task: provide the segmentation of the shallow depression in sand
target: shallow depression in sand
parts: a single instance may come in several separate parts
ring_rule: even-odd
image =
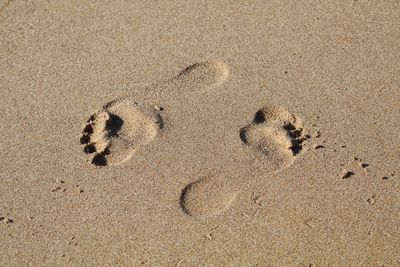
[[[196,63],[184,69],[176,78],[177,79],[184,82],[197,83],[201,84],[209,88],[215,86],[220,85],[228,78],[229,74],[229,70],[228,66],[224,63],[218,60],[210,60],[207,61]]]
[[[222,180],[215,180],[210,177],[201,179],[200,179],[187,185],[182,191],[180,199],[180,204],[183,211],[187,215],[196,217],[203,216],[210,216],[222,213],[224,211],[232,204],[236,197],[236,192],[231,188]]]

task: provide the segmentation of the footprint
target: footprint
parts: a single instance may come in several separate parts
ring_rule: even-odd
[[[266,159],[266,163],[270,170],[274,171],[282,169],[291,165],[294,161],[297,155],[302,152],[303,146],[303,142],[309,137],[304,132],[301,122],[298,118],[283,108],[270,105],[267,105],[255,113],[253,122],[242,128],[239,133],[239,136],[243,143],[253,150],[261,155]]]
[[[84,152],[93,156],[91,161],[95,166],[115,165],[125,162],[131,158],[139,148],[144,146],[153,140],[160,132],[164,127],[164,122],[161,115],[163,108],[153,107],[138,104],[129,96],[111,102],[105,105],[95,114],[91,115],[84,128],[80,141],[83,146]],[[229,75],[229,70],[225,63],[217,60],[211,60],[193,64],[186,68],[175,77],[163,83],[158,84],[153,87],[146,88],[146,94],[151,90],[156,90],[154,102],[164,101],[166,97],[174,100],[179,99],[179,93],[186,88],[195,91],[202,88],[209,88],[223,83]],[[162,99],[158,99],[160,94]]]
[[[97,166],[113,165],[125,162],[132,157],[139,148],[151,142],[160,132],[164,126],[162,118],[160,114],[163,108],[156,108],[139,104],[128,97],[116,100],[109,103],[104,106],[97,112],[90,116],[84,129],[80,141],[83,146],[84,153],[93,155],[91,163]]]
[[[197,84],[201,83],[204,87],[209,88],[220,85],[225,81],[226,81],[229,75],[229,70],[226,64],[220,61],[216,60],[203,61],[205,62],[196,63],[184,69],[175,79],[180,82]]]
[[[301,120],[283,108],[270,105],[266,105],[255,114],[252,122],[240,129],[239,136],[242,142],[258,155],[262,161],[263,167],[266,167],[271,172],[283,169],[291,165],[303,149],[303,142],[309,138],[302,126]],[[181,208],[185,214],[195,217],[206,217],[219,214],[228,209],[236,198],[237,190],[233,189],[235,181],[218,177],[212,177],[205,179],[201,179],[187,185],[181,193],[180,200]],[[250,172],[249,176],[252,176]]]
[[[223,179],[213,178],[208,178],[200,179],[189,184],[182,190],[180,198],[180,205],[184,213],[190,216],[197,217],[206,217],[219,214],[228,209],[236,198],[236,193]]]

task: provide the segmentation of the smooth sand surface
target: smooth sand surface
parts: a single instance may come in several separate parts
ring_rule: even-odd
[[[11,1],[0,3],[0,266],[140,266],[400,266],[400,133],[400,1],[124,1]]]

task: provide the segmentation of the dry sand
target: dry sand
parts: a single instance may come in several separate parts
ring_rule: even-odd
[[[0,24],[0,149],[0,266],[99,266],[328,266],[400,266],[400,261],[400,145],[400,87],[400,5],[399,1],[199,1],[11,1],[1,1]]]

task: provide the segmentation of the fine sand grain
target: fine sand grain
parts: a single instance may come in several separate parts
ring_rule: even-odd
[[[400,145],[400,29],[400,3],[396,1],[132,1],[4,1],[0,2],[0,168],[0,266],[367,266],[400,266]]]

